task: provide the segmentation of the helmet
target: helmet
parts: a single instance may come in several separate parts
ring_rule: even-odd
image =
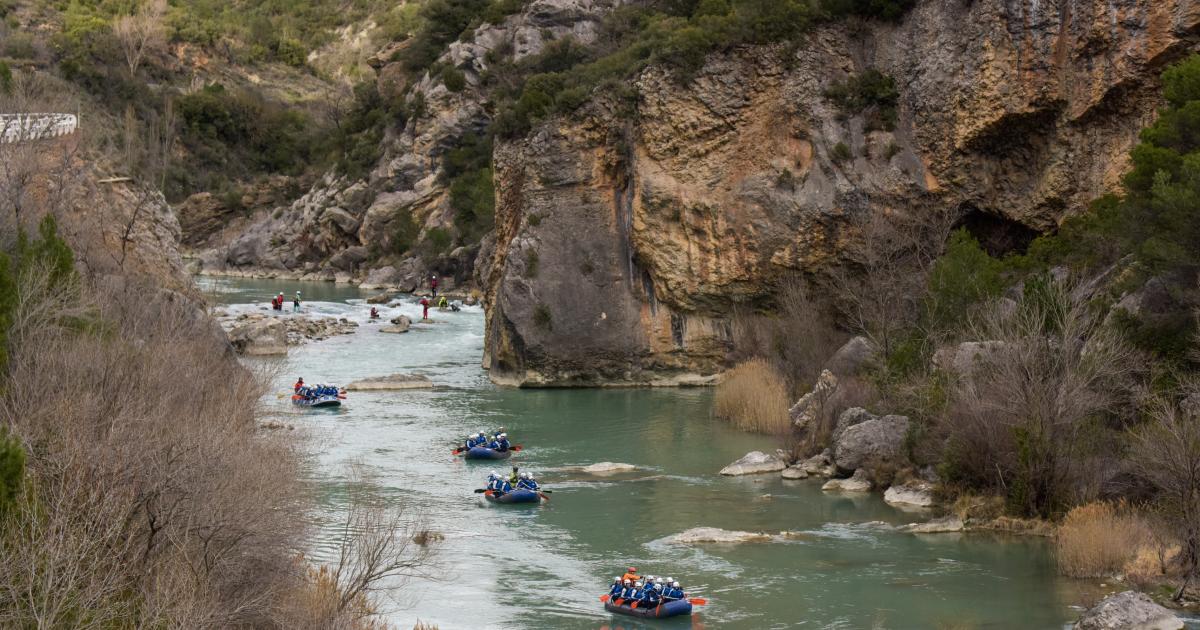
[[[623,584],[627,586],[631,586],[632,584],[631,580],[627,579],[626,578],[623,582]]]
[[[665,578],[665,583],[669,584],[673,582],[674,580],[672,579],[674,578],[669,577]]]
[[[614,583],[619,583],[622,581],[620,576],[616,576],[615,578],[614,576]]]
[[[529,479],[530,477],[529,473],[525,472],[521,472],[519,476],[523,479]]]
[[[672,587],[677,589],[680,588],[680,584],[677,580],[672,583]]]
[[[486,434],[482,431],[480,431],[477,435],[480,437],[484,437],[485,435]]]
[[[643,582],[640,580],[639,580],[635,582],[634,586],[638,587],[639,588],[643,586]]]
[[[637,568],[632,566],[627,568],[627,572],[634,573],[638,572],[637,571]]]
[[[501,433],[500,436],[502,438],[506,438],[507,436],[507,434],[505,433]]]
[[[491,476],[499,476],[497,472],[493,470],[489,472],[490,477]]]

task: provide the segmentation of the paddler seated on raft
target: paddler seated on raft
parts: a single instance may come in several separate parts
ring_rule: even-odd
[[[496,440],[496,445],[495,449],[502,452],[508,451],[511,446],[506,433],[501,433]]]
[[[517,466],[513,466],[512,471],[510,475],[508,480],[510,484],[514,484],[518,482],[519,476],[519,469]]]
[[[294,392],[299,394],[300,389],[304,387],[304,381],[302,377],[297,379],[297,381],[294,385]]]
[[[681,588],[680,583],[669,577],[665,581],[670,584],[663,589],[663,601],[672,601],[681,600],[687,598],[684,592]]]
[[[637,581],[625,579],[623,582],[624,587],[621,596],[622,600],[633,601],[637,590]]]
[[[523,472],[519,474],[519,479],[516,484],[516,488],[521,489],[526,489],[535,492],[539,492],[539,486],[534,477],[529,473]]]
[[[620,576],[616,576],[610,589],[610,601],[620,598],[624,589],[624,582]]]

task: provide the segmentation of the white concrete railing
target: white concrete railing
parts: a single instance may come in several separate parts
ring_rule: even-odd
[[[78,118],[75,114],[52,113],[30,113],[28,114],[0,114],[0,143],[10,143],[31,141],[55,138],[75,132],[78,127]]]

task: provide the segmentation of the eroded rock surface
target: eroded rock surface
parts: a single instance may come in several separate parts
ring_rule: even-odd
[[[348,384],[345,389],[352,391],[394,391],[416,389],[431,389],[433,385],[432,381],[424,375],[404,374],[393,374],[386,376],[369,378],[355,381]]]
[[[1185,625],[1173,612],[1156,603],[1147,595],[1133,591],[1127,591],[1107,597],[1085,613],[1074,626],[1076,630],[1181,630]]]
[[[753,451],[731,464],[721,469],[720,474],[727,476],[736,476],[769,473],[780,472],[788,465],[776,455],[767,454],[759,451]]]

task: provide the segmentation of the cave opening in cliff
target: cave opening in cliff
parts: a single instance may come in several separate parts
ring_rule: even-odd
[[[970,206],[965,206],[963,214],[955,224],[955,228],[965,228],[980,244],[988,254],[994,257],[1002,257],[1011,253],[1024,254],[1032,242],[1040,233],[1036,230],[1014,220]]]

